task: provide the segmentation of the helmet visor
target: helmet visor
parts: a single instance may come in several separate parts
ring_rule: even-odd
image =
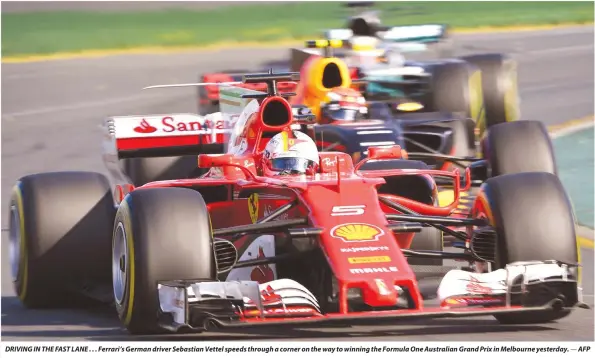
[[[308,168],[312,167],[316,164],[311,160],[305,158],[293,157],[283,157],[281,158],[275,158],[270,161],[270,169],[275,171],[284,172],[288,172],[294,174],[305,174]]]

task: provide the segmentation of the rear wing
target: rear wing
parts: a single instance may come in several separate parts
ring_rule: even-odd
[[[240,87],[230,86],[228,87],[223,87],[219,89],[219,106],[221,112],[232,116],[240,114],[243,110],[253,99],[249,98],[242,98],[243,95],[265,95],[267,92],[258,91],[246,88]]]
[[[377,35],[381,40],[394,43],[411,43],[426,44],[438,42],[444,39],[447,35],[448,29],[446,25],[436,24],[426,24],[422,25],[411,25],[390,27],[385,31],[378,32]],[[331,40],[336,40],[349,41],[353,36],[353,31],[349,29],[330,29],[325,32],[325,38]]]
[[[119,159],[145,157],[162,157],[184,155],[197,155],[203,153],[223,153],[223,146],[225,135],[229,130],[228,119],[218,112],[205,116],[201,116],[193,114],[173,114],[161,115],[108,117],[104,123],[104,154],[114,156]]]
[[[245,109],[251,113],[258,109],[257,99],[267,97],[268,93],[235,86],[244,83],[256,83],[262,74],[256,74],[249,78],[245,75],[243,81],[214,83],[191,83],[149,86],[143,89],[173,88],[182,87],[221,86],[220,93],[220,112],[209,114],[204,116],[193,114],[176,114],[108,117],[104,122],[103,128],[105,137],[103,146],[104,160],[111,163],[123,158],[157,157],[180,156],[206,154],[224,154],[227,150],[227,144],[231,139],[235,126]]]
[[[220,89],[220,108],[221,112],[234,117],[240,114],[244,109],[254,99],[248,98],[242,98],[243,95],[265,95],[266,92],[257,91],[241,87],[226,87]],[[294,129],[300,129],[302,124],[310,122],[315,123],[315,118],[309,108],[303,105],[292,105],[292,113],[295,123],[291,127]]]
[[[421,25],[398,26],[392,27],[387,31],[379,35],[383,40],[393,42],[405,42],[428,43],[439,42],[447,36],[447,26],[438,24],[427,24]]]

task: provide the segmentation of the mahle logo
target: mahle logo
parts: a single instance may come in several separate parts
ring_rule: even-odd
[[[397,268],[393,266],[389,267],[371,268],[356,268],[350,269],[350,273],[355,274],[364,274],[381,273],[385,273],[398,272]]]

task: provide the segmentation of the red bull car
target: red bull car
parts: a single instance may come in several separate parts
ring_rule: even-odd
[[[547,137],[543,137],[544,148],[520,147],[527,142],[503,141],[492,135],[489,156],[461,172],[423,169],[418,162],[404,158],[400,146],[371,147],[367,158],[356,163],[344,152],[322,152],[317,172],[295,175],[273,175],[263,167],[263,149],[271,136],[290,131],[295,118],[290,104],[278,92],[274,84],[296,78],[290,73],[245,75],[243,83],[266,83],[267,93],[241,96],[240,112],[221,114],[234,125],[222,155],[199,154],[219,133],[217,118],[202,119],[201,136],[184,133],[188,126],[198,126],[196,118],[178,118],[176,127],[167,115],[158,121],[132,117],[111,117],[105,122],[104,158],[111,177],[89,172],[40,173],[20,178],[10,199],[10,226],[11,264],[16,293],[23,304],[29,308],[73,305],[91,298],[113,304],[123,325],[133,334],[203,331],[264,326],[316,326],[332,323],[363,325],[394,323],[406,318],[492,315],[504,323],[534,323],[560,320],[581,304],[574,221],[571,204],[556,174],[553,157],[536,158],[535,151],[547,152]],[[195,165],[209,171],[197,178],[153,182],[137,187],[122,179],[118,158],[162,156],[195,153]],[[433,266],[444,277],[431,294],[423,288],[424,270],[416,271],[423,260],[461,259],[462,268]],[[465,218],[452,216],[462,193],[482,183]],[[449,180],[454,192],[452,202],[444,206],[436,205],[437,177]],[[441,232],[451,233],[463,245],[457,253],[441,250]],[[528,121],[501,124],[501,130],[528,131],[536,124]],[[417,240],[434,240],[434,250],[416,248]],[[437,296],[441,304],[432,307],[424,299]],[[427,229],[439,233],[430,238],[417,236]],[[466,227],[466,232],[452,232],[451,227]],[[505,154],[515,145],[515,157]]]

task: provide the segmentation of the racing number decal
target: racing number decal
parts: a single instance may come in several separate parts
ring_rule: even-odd
[[[259,197],[257,193],[254,193],[249,196],[248,201],[248,206],[250,217],[253,223],[257,223],[256,222],[258,218],[259,210]]]
[[[331,216],[352,216],[363,215],[365,211],[365,205],[357,205],[353,206],[333,206]]]

